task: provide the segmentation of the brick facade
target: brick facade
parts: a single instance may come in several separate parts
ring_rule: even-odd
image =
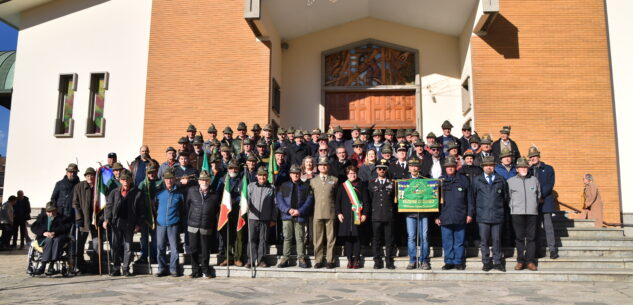
[[[243,1],[217,1],[201,0],[179,1],[153,0],[144,127],[144,143],[150,146],[154,157],[161,162],[164,158],[164,151],[167,146],[175,146],[179,137],[184,136],[189,121],[194,124],[206,139],[208,126],[213,122],[220,134],[226,125],[230,124],[235,132],[237,122],[244,121],[250,129],[254,123],[266,124],[269,120],[269,49],[263,43],[258,42],[244,19]]]
[[[593,173],[605,203],[604,221],[620,223],[620,205],[613,106],[604,2],[596,0],[579,0],[535,1],[503,0],[500,13],[487,36],[472,38],[472,55],[475,123],[478,133],[491,133],[496,139],[501,125],[512,125],[512,138],[516,140],[523,156],[534,142],[542,151],[542,160],[554,166],[557,173],[556,190],[561,202],[581,208],[580,197],[583,189],[582,174]]]

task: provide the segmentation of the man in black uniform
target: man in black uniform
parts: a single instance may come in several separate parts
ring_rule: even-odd
[[[387,176],[388,164],[388,160],[382,159],[376,166],[377,178],[369,182],[368,189],[370,199],[369,206],[367,209],[372,221],[373,239],[372,243],[374,256],[374,269],[380,269],[383,267],[382,254],[382,246],[385,245],[385,259],[387,269],[395,269],[394,260],[395,251],[393,244],[394,211],[396,206],[394,202],[394,198],[395,190],[393,182]]]

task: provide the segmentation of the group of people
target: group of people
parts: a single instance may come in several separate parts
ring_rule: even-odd
[[[543,227],[551,259],[558,258],[552,219],[555,210],[553,191],[555,180],[554,168],[540,160],[540,151],[535,147],[529,147],[527,158],[521,156],[517,145],[510,137],[510,126],[503,126],[499,139],[493,142],[490,135],[479,137],[466,122],[462,128],[462,137],[458,138],[451,133],[453,126],[445,120],[439,138],[429,132],[424,143],[416,130],[372,130],[352,127],[350,139],[344,140],[344,131],[340,126],[323,133],[318,129],[307,131],[279,128],[275,138],[273,127],[254,125],[249,137],[246,124],[240,122],[237,127],[238,136],[234,138],[232,128],[227,125],[220,140],[214,125],[209,126],[207,141],[191,123],[176,147],[165,149],[166,161],[159,163],[151,157],[149,146],[142,146],[138,157],[125,169],[117,159],[116,153],[108,153],[108,163],[97,170],[88,167],[84,172],[85,181],[79,181],[77,164],[70,164],[63,179],[58,182],[41,221],[51,223],[50,219],[65,219],[69,230],[54,232],[54,238],[76,229],[77,247],[70,250],[79,253],[74,263],[83,273],[88,269],[84,257],[84,246],[90,232],[92,249],[98,249],[104,235],[111,245],[112,255],[111,275],[131,275],[133,234],[141,232],[141,253],[136,263],[158,263],[158,276],[178,276],[178,252],[191,256],[192,277],[211,277],[209,262],[210,251],[218,250],[218,266],[269,267],[265,256],[269,243],[283,242],[283,252],[277,264],[279,268],[290,267],[293,244],[297,255],[296,264],[302,268],[336,268],[334,250],[336,243],[343,245],[348,268],[362,268],[361,244],[372,245],[374,268],[395,269],[394,259],[401,237],[405,236],[409,260],[408,269],[430,270],[429,222],[440,227],[444,259],[443,270],[465,270],[465,239],[479,240],[484,271],[505,270],[501,248],[503,232],[513,237],[517,251],[516,270],[536,270],[536,227]],[[441,179],[439,213],[399,213],[396,199],[396,179]],[[104,211],[95,210],[95,195],[106,197]],[[104,171],[113,175],[103,187],[96,184],[96,175],[103,179]],[[314,265],[308,258],[306,243],[311,241],[314,248]],[[38,237],[50,238],[50,231],[40,230]],[[57,256],[53,253],[43,262],[54,261]],[[38,272],[45,273],[44,264]]]
[[[30,243],[31,241],[27,229],[27,223],[31,217],[31,208],[28,196],[24,196],[24,192],[20,190],[17,192],[17,196],[11,195],[0,209],[0,228],[2,231],[2,235],[0,238],[0,251],[20,248],[24,248],[25,242]],[[20,237],[20,244],[18,247],[18,234]]]

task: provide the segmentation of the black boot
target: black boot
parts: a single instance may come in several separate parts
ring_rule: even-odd
[[[45,275],[50,276],[54,275],[55,274],[55,270],[54,268],[55,262],[50,262],[50,264],[45,274]]]
[[[34,271],[34,275],[40,275],[44,274],[44,273],[46,269],[46,264],[48,264],[44,262],[40,264],[40,267],[35,270]]]

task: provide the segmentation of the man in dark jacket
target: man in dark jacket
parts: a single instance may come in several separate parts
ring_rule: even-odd
[[[458,171],[459,174],[465,176],[468,180],[471,186],[476,178],[484,172],[480,166],[474,165],[474,160],[475,156],[472,150],[468,150],[463,154],[464,163]],[[475,241],[479,241],[479,235],[477,221],[473,218],[471,222],[466,225],[466,240],[471,246],[475,244]],[[477,137],[475,134],[473,138]]]
[[[478,223],[481,242],[481,249],[483,266],[482,271],[488,271],[494,269],[505,272],[505,267],[502,263],[501,242],[501,232],[504,221],[505,209],[509,198],[507,182],[503,177],[495,173],[494,169],[495,163],[493,156],[484,158],[482,166],[485,173],[475,178],[472,185],[476,208],[476,219]],[[492,241],[493,258],[491,263],[489,246]]]
[[[74,187],[79,181],[77,174],[79,170],[77,165],[71,162],[66,169],[66,175],[59,181],[56,184],[51,197],[51,201],[55,203],[57,207],[57,213],[65,217],[70,217],[71,220],[74,219],[74,211],[72,207],[73,191]]]
[[[382,158],[376,166],[377,178],[369,182],[368,186],[369,200],[366,208],[368,217],[371,219],[372,225],[373,239],[372,244],[374,256],[374,269],[379,269],[383,268],[383,262],[382,258],[383,254],[382,247],[385,246],[385,251],[384,253],[387,269],[395,269],[394,259],[395,251],[393,238],[395,205],[394,200],[395,188],[392,180],[388,179],[388,161]]]
[[[147,166],[152,162],[158,164],[158,162],[150,157],[150,151],[148,145],[142,145],[139,150],[139,154],[129,166],[130,171],[134,180],[134,185],[137,186],[145,179]]]
[[[122,272],[123,276],[130,276],[129,267],[132,257],[132,251],[133,235],[140,231],[143,219],[143,210],[142,193],[132,185],[133,179],[129,173],[125,172],[120,175],[121,186],[115,189],[108,194],[106,204],[103,227],[107,230],[109,225],[111,225],[112,233],[112,247],[114,258],[114,268],[111,269],[111,276],[120,276],[121,260],[123,261]]]
[[[482,166],[481,165],[483,161],[483,158],[487,157],[492,156],[495,158],[495,162],[499,161],[498,160],[498,155],[494,155],[492,149],[492,141],[490,135],[484,135],[481,140],[481,148],[479,153],[476,153],[475,158],[474,165],[478,166]]]
[[[429,178],[438,179],[442,175],[446,174],[442,164],[444,161],[444,156],[442,153],[442,146],[436,142],[431,145],[431,156],[423,159],[421,167],[421,176]]]
[[[146,168],[147,178],[141,181],[137,188],[142,192],[143,210],[143,224],[141,230],[140,247],[141,245],[140,257],[134,264],[148,264],[148,256],[151,263],[155,263],[157,255],[156,247],[155,214],[154,204],[156,195],[164,186],[162,181],[158,179],[158,163],[150,162]]]
[[[521,156],[517,144],[510,138],[511,126],[504,126],[500,131],[500,138],[492,144],[492,151],[495,156],[500,156],[501,153],[506,149],[510,151],[512,156],[513,164]]]
[[[190,276],[192,278],[202,277],[206,279],[211,278],[209,263],[209,256],[211,239],[215,234],[217,223],[218,212],[220,207],[221,195],[217,192],[211,189],[210,184],[211,178],[209,173],[204,169],[200,174],[198,181],[199,187],[192,187],[188,189],[188,193],[186,197],[186,206],[188,211],[187,224],[187,229],[189,236],[191,260],[192,272]]]
[[[91,236],[91,245],[94,253],[97,253],[99,248],[96,228],[93,221],[94,213],[94,197],[95,177],[96,173],[94,169],[89,166],[84,173],[85,181],[80,182],[74,187],[72,205],[75,210],[75,223],[79,230],[77,245],[77,249],[75,249],[75,243],[71,243],[71,252],[77,254],[76,266],[81,272],[85,273],[87,269],[86,263],[84,259],[84,250],[89,232]],[[91,258],[92,263],[99,262],[94,255]]]
[[[540,152],[537,147],[534,146],[529,148],[528,156],[531,167],[530,170],[532,175],[538,179],[541,189],[543,200],[540,210],[540,221],[547,240],[547,244],[551,259],[555,259],[558,258],[558,253],[556,245],[554,227],[552,221],[552,216],[555,211],[555,205],[553,193],[553,189],[555,184],[555,172],[552,166],[546,164],[540,160]]]
[[[230,201],[232,206],[228,221],[230,225],[225,225],[219,230],[220,237],[220,241],[218,258],[219,266],[225,266],[228,264],[234,264],[239,267],[244,266],[243,262],[244,250],[244,231],[236,231],[236,226],[240,211],[241,190],[242,182],[241,169],[239,164],[234,159],[229,163],[227,175],[229,175],[228,184],[229,182]],[[222,190],[225,186],[226,176],[219,181],[221,185],[218,189]],[[229,258],[225,257],[227,252],[229,252]]]
[[[409,168],[407,158],[407,154],[408,148],[406,143],[402,142],[397,144],[396,151],[397,160],[391,163],[388,168],[391,179],[406,179],[410,177]]]
[[[340,126],[338,126],[333,129],[334,134],[334,140],[329,142],[328,145],[329,146],[332,153],[336,153],[337,148],[341,147],[345,148],[345,142],[343,138],[343,130]],[[347,153],[347,148],[346,151]]]
[[[309,185],[300,179],[301,169],[299,165],[293,165],[290,169],[290,180],[281,185],[276,195],[276,203],[282,219],[284,240],[283,251],[283,256],[278,265],[279,268],[288,267],[293,238],[296,242],[296,247],[299,267],[304,268],[308,268],[307,254],[305,250],[305,237],[307,222],[312,210],[314,203],[314,198]]]
[[[443,148],[443,157],[448,156],[448,143],[452,142],[459,143],[459,139],[451,134],[451,129],[452,131],[453,125],[447,120],[445,120],[441,126],[441,127],[443,131],[443,135],[437,138],[436,143],[440,144]]]
[[[441,195],[444,203],[440,205],[440,216],[435,221],[437,225],[441,226],[442,244],[444,252],[444,260],[445,264],[441,270],[449,270],[455,268],[459,270],[465,270],[464,247],[465,232],[466,226],[471,222],[474,215],[474,203],[470,183],[466,177],[457,173],[457,162],[454,158],[449,156],[445,160],[444,164],[446,175],[441,176],[442,181],[441,188]]]
[[[287,156],[288,161],[290,165],[300,165],[305,157],[313,154],[311,147],[304,143],[303,133],[299,130],[297,130],[294,135],[295,135],[294,139],[294,143],[288,145],[286,150],[288,155]]]
[[[189,155],[179,155],[179,163],[177,167],[175,167],[173,172],[177,180],[177,184],[179,188],[185,188],[196,184],[196,178],[198,175],[198,171],[189,164]]]
[[[345,173],[345,170],[348,166],[353,165],[353,162],[347,159],[348,155],[344,147],[338,147],[336,150],[336,159],[330,163],[330,174],[338,178],[338,182],[341,183],[348,179]]]
[[[17,193],[16,203],[14,207],[14,211],[13,234],[13,246],[17,248],[17,237],[20,232],[20,249],[24,248],[24,240],[26,239],[27,244],[29,244],[31,240],[28,234],[26,226],[31,217],[31,208],[29,198],[24,195],[23,191],[19,190]]]
[[[204,154],[207,154],[203,148],[203,144],[204,144],[202,136],[199,135],[194,137],[193,146],[193,151],[190,153],[188,163],[189,161],[189,165],[199,173],[203,166],[204,158]]]
[[[55,262],[61,258],[64,243],[68,240],[68,234],[72,224],[72,220],[57,213],[57,208],[54,202],[50,202],[46,204],[45,212],[41,213],[31,227],[32,232],[35,234],[38,245],[43,247],[41,259],[41,263],[38,269],[33,271],[35,275],[41,275],[45,270],[47,264],[50,263],[49,268],[46,272],[46,275],[53,275]]]
[[[470,142],[473,136],[472,133],[472,129],[470,125],[470,122],[465,122],[462,128],[462,134],[463,134],[461,138],[459,138],[460,148],[461,146],[460,152],[463,152],[462,153],[471,148]]]

